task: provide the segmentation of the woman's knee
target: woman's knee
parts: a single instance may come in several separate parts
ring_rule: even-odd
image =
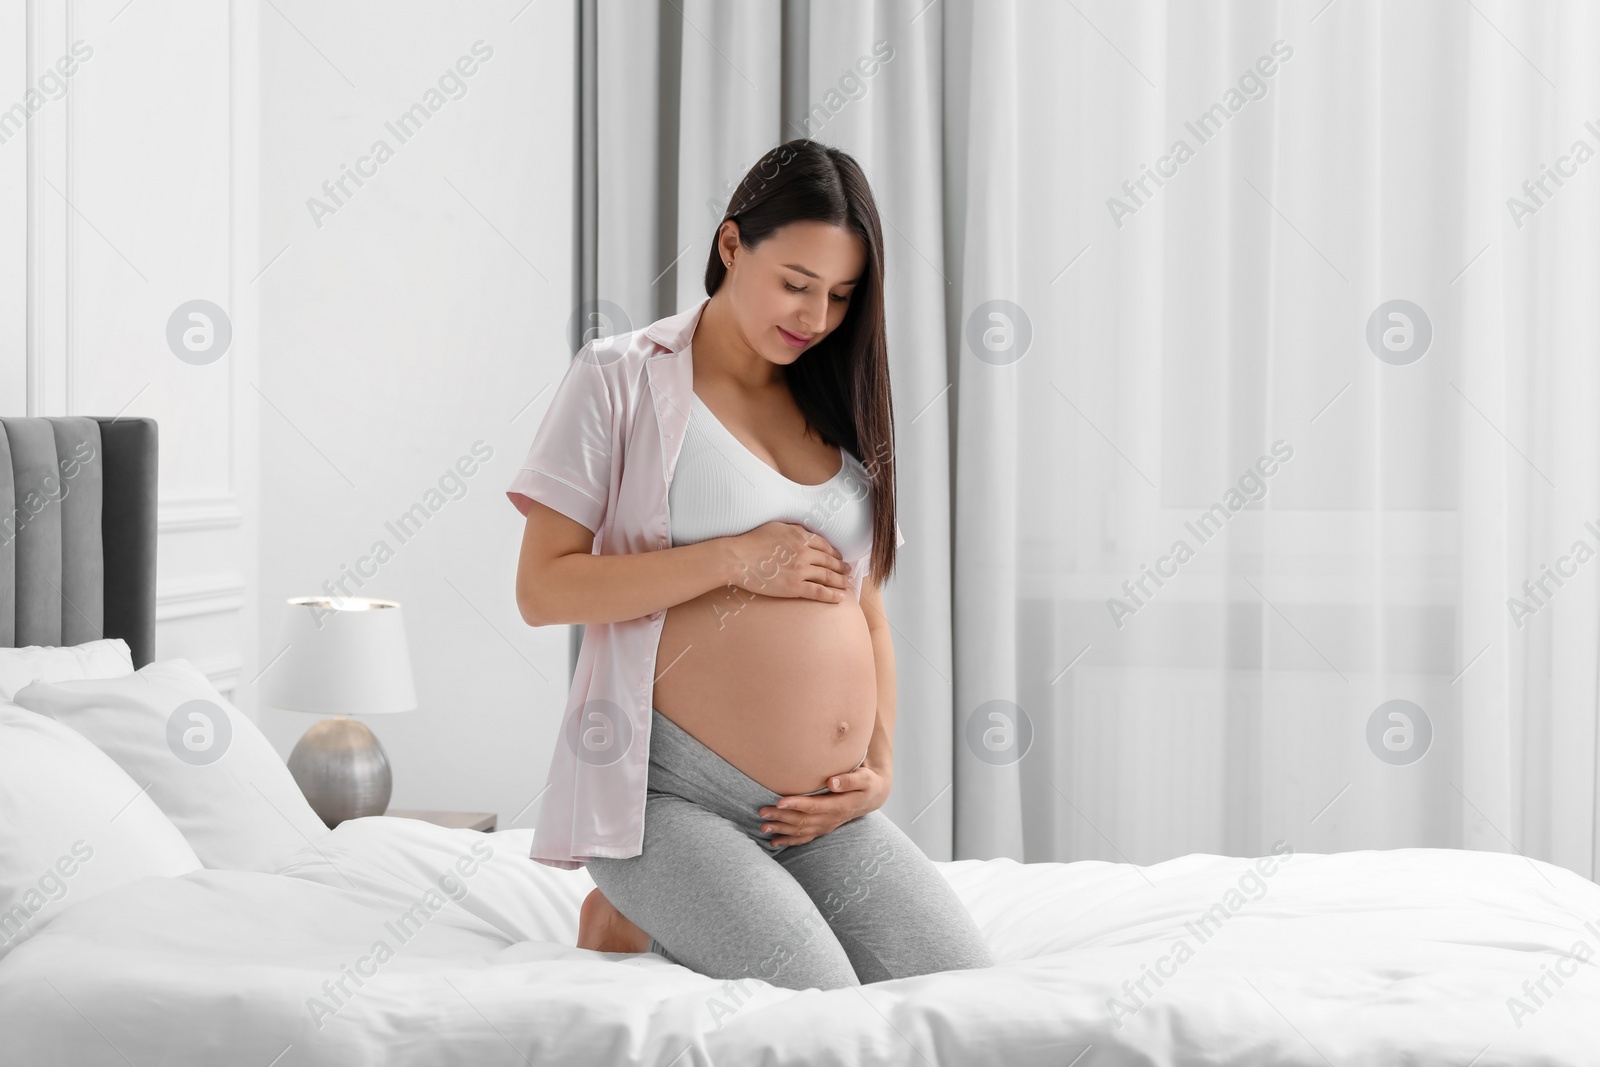
[[[789,867],[814,896],[863,984],[942,971],[994,967],[992,952],[973,918],[935,863],[880,810],[851,821],[828,836],[840,835],[835,843],[811,854],[793,856]]]
[[[794,989],[839,989],[862,984],[850,958],[831,927],[814,906],[800,917],[786,921],[781,935],[764,946],[761,955],[749,963],[744,977],[758,978],[775,986]]]

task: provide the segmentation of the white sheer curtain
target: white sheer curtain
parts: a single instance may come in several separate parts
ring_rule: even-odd
[[[1015,1],[743,3],[682,0],[676,5],[599,5],[596,41],[594,290],[640,323],[698,299],[705,251],[732,184],[773,143],[806,133],[852,152],[872,179],[888,240],[889,318],[905,547],[887,598],[895,630],[899,688],[895,794],[886,810],[934,857],[1153,862],[1190,852],[1260,855],[1281,839],[1303,852],[1423,846],[1515,851],[1597,876],[1597,668],[1600,664],[1600,370],[1596,363],[1600,165],[1574,146],[1600,147],[1600,86],[1592,60],[1600,16],[1585,3],[1187,4]]]

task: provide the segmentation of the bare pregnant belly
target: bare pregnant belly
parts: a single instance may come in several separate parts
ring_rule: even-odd
[[[663,622],[652,699],[655,708],[739,770],[773,792],[788,796],[826,788],[828,776],[854,769],[866,753],[876,717],[876,668],[870,635],[861,606],[849,589],[841,602],[774,597],[721,587],[669,609]]]

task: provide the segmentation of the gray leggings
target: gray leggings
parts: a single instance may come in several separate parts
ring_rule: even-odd
[[[653,708],[643,848],[637,857],[589,859],[585,865],[596,885],[619,911],[652,936],[650,950],[706,976],[724,979],[757,978],[781,987],[832,989],[940,971],[994,966],[993,957],[970,914],[932,862],[886,815],[876,809],[804,844],[772,846],[757,808],[774,805],[780,796],[751,779]]]

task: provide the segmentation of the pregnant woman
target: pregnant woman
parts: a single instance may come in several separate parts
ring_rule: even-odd
[[[848,154],[804,138],[774,148],[745,176],[717,230],[704,276],[708,299],[644,329],[592,340],[572,361],[508,495],[527,519],[517,578],[518,607],[529,624],[585,623],[584,640],[535,833],[532,859],[567,869],[585,865],[596,885],[581,911],[578,946],[616,952],[651,951],[713,978],[756,978],[790,988],[834,988],[994,962],[972,918],[927,856],[879,810],[891,790],[895,695],[893,644],[879,589],[898,547],[880,223],[866,178]]]

